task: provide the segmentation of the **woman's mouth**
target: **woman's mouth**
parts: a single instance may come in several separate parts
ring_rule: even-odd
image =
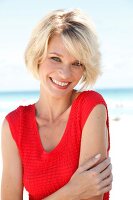
[[[57,80],[50,77],[50,81],[51,79],[52,83],[54,83],[54,85],[58,86],[60,88],[66,89],[70,83],[71,82],[63,82],[57,81]]]

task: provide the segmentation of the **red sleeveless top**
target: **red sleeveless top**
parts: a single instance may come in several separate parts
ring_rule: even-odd
[[[78,167],[80,151],[81,136],[83,127],[90,113],[94,107],[98,104],[103,104],[107,108],[106,104],[103,98],[99,93],[92,91],[84,91],[73,101],[66,128],[59,144],[50,152],[46,152],[43,147],[40,138],[37,126],[35,115],[35,105],[21,106],[7,115],[6,118],[9,124],[11,130],[12,136],[15,141],[19,151],[22,162],[23,172],[23,184],[29,194],[29,200],[40,200],[48,196],[67,184],[71,177]],[[109,200],[109,193],[105,193],[103,200]],[[109,124],[107,118],[107,126],[109,130]],[[109,144],[108,151],[109,151],[110,146]]]

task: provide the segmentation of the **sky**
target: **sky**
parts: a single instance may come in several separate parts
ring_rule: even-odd
[[[64,8],[65,9],[79,8],[86,12],[92,19],[96,27],[97,32],[99,37],[100,48],[102,55],[102,68],[103,74],[98,80],[94,87],[99,88],[112,88],[133,87],[133,0],[61,0],[11,0],[0,0],[0,91],[4,91],[39,90],[39,82],[33,78],[31,74],[27,70],[24,61],[24,53],[25,49],[30,37],[31,32],[39,20],[47,13],[52,10]]]

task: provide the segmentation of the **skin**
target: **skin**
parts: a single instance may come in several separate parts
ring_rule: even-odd
[[[58,144],[64,132],[70,111],[72,102],[79,94],[72,89],[76,86],[83,74],[83,68],[79,61],[69,54],[65,47],[61,38],[59,35],[55,35],[51,40],[48,47],[48,51],[45,59],[39,67],[40,85],[40,97],[38,101],[35,105],[36,109],[36,119],[38,126],[40,137],[43,147],[46,151],[52,151]],[[110,163],[109,159],[105,160],[107,156],[107,146],[106,111],[105,107],[102,105],[97,105],[93,110],[87,120],[83,129],[79,165],[78,169],[71,178],[68,184],[67,184],[56,192],[45,199],[48,200],[58,200],[62,199],[73,200],[85,199],[92,200],[102,200],[102,194],[110,190],[111,188],[112,179]],[[23,199],[22,170],[21,160],[19,154],[16,144],[12,138],[10,129],[7,121],[4,120],[2,131],[2,148],[3,162],[2,185],[2,200],[19,200]],[[62,87],[52,82],[52,80],[65,83],[70,83],[66,86]],[[102,155],[98,158],[94,158],[94,156],[99,153]],[[106,161],[101,163],[102,159]],[[54,129],[55,134],[52,135]],[[56,108],[52,105],[56,105]]]

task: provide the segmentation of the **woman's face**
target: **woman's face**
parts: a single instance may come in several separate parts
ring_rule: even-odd
[[[41,86],[45,92],[47,92],[46,91],[52,95],[60,97],[72,92],[74,87],[77,85],[83,74],[83,67],[81,63],[71,55],[69,53],[65,47],[63,43],[62,39],[60,35],[55,35],[50,41],[49,43],[46,57],[43,62],[39,67],[39,73]]]

